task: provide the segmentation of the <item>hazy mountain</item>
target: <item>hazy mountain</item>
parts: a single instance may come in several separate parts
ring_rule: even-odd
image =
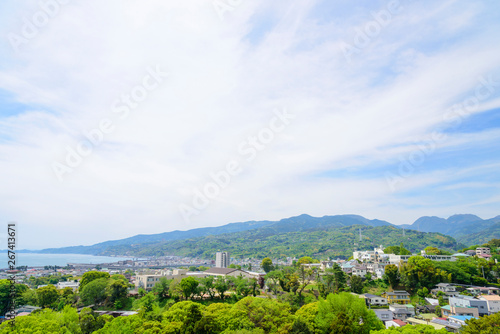
[[[470,233],[477,232],[492,225],[497,221],[499,221],[498,217],[486,220],[484,220],[475,215],[469,214],[456,214],[446,219],[433,216],[424,216],[419,218],[412,225],[401,225],[399,226],[423,232],[437,232],[455,237],[464,233]]]

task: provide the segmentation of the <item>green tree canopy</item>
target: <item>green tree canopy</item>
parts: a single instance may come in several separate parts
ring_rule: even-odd
[[[394,289],[399,285],[400,279],[400,275],[399,270],[397,266],[393,264],[390,264],[385,266],[384,276],[383,277],[384,281],[388,284]]]
[[[84,304],[87,305],[94,304],[98,304],[104,302],[106,298],[106,289],[108,285],[108,278],[100,278],[93,280],[84,286],[80,293],[80,297]]]
[[[102,278],[110,278],[110,277],[109,273],[105,272],[94,271],[91,271],[84,273],[81,280],[80,279],[80,284],[79,288],[81,292],[86,285],[94,280]]]
[[[329,294],[325,300],[320,300],[318,306],[318,314],[316,320],[318,327],[322,329],[324,333],[354,333],[369,334],[371,330],[379,330],[384,328],[384,324],[380,321],[372,310],[368,310],[363,299],[346,292],[338,294]]]
[[[273,270],[273,263],[271,259],[272,258],[267,257],[263,259],[261,263],[261,268],[267,273],[268,273]]]

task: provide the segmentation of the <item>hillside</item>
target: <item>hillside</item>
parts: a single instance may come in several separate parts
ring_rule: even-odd
[[[370,220],[358,215],[341,215],[318,217],[314,217],[304,214],[299,216],[283,219],[279,221],[252,221],[236,223],[232,223],[217,227],[213,227],[199,228],[186,231],[176,231],[147,235],[138,235],[128,238],[118,240],[108,241],[89,246],[77,246],[45,249],[37,252],[44,253],[69,254],[90,254],[94,255],[105,254],[112,254],[107,249],[120,249],[115,246],[124,246],[126,248],[132,245],[146,245],[171,241],[189,239],[213,235],[218,235],[264,228],[270,233],[277,232],[291,232],[300,231],[311,228],[348,226],[358,224],[370,226],[378,226],[391,225],[390,223],[380,220]],[[114,253],[114,255],[119,255],[119,253]]]
[[[378,226],[352,225],[339,227],[335,226],[325,227],[318,227],[297,232],[279,232],[267,227],[254,230],[171,242],[137,246],[118,246],[110,248],[105,254],[121,254],[139,256],[151,256],[174,255],[208,258],[213,258],[215,252],[220,250],[229,251],[232,257],[244,258],[251,257],[262,258],[268,256],[279,258],[288,257],[298,257],[307,255],[321,258],[332,257],[350,257],[356,244],[358,249],[370,249],[380,244],[385,246],[398,245],[402,242],[409,250],[416,251],[429,246],[434,246],[452,251],[456,248],[456,241],[451,237],[436,233],[427,233],[408,230],[404,238],[401,229],[393,226]],[[363,239],[359,243],[359,228],[361,228]]]
[[[393,225],[386,221],[374,219],[370,220],[358,215],[339,215],[316,217],[304,214],[299,216],[282,219],[278,221],[252,221],[226,224],[222,226],[200,228],[184,231],[176,231],[146,235],[138,235],[128,238],[104,242],[89,246],[79,246],[45,249],[37,252],[43,253],[108,255],[122,255],[131,252],[137,255],[144,254],[162,254],[167,253],[175,255],[171,248],[162,248],[166,244],[173,245],[181,250],[180,254],[199,254],[210,252],[216,248],[224,249],[224,243],[217,245],[221,239],[216,236],[224,237],[233,233],[237,236],[243,235],[251,239],[255,236],[259,236],[260,241],[286,233],[299,233],[304,231],[323,230],[331,231],[357,225],[364,227],[390,227],[397,231],[403,226],[409,236],[415,231],[438,233],[450,236],[468,245],[482,242],[488,235],[492,237],[500,237],[497,229],[491,227],[500,222],[500,216],[486,220],[474,215],[468,214],[454,215],[446,219],[442,218],[425,216],[418,219],[411,225]],[[188,251],[174,245],[189,243],[193,239],[200,240],[214,240],[214,244],[210,244],[207,249]],[[336,242],[352,249],[352,242],[347,240],[340,240],[337,235],[332,235]],[[377,243],[388,244],[396,244],[396,240],[388,240],[384,242],[383,236],[373,235]],[[352,238],[349,234],[344,237]],[[271,246],[266,244],[261,247]]]
[[[457,214],[446,219],[433,216],[424,216],[419,218],[412,225],[399,225],[402,227],[424,232],[436,232],[448,235],[457,238],[473,233],[476,233],[488,228],[500,221],[500,216],[485,220],[475,215],[469,214]]]
[[[493,225],[487,228],[475,233],[465,234],[461,236],[457,239],[459,242],[464,244],[468,246],[476,245],[480,245],[486,243],[492,239],[500,239],[500,222],[498,222]]]

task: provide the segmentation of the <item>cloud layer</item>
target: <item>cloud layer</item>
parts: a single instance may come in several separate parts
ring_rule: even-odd
[[[304,213],[315,215],[354,213],[398,223],[410,223],[421,215],[447,215],[468,212],[487,218],[498,215],[500,179],[498,175],[500,127],[500,47],[498,6],[489,2],[450,1],[438,4],[430,1],[365,2],[365,6],[351,6],[349,2],[305,1],[301,3],[253,1],[108,1],[47,1],[18,3],[10,0],[2,4],[0,81],[0,213],[4,220],[19,222],[19,248],[40,248],[92,243],[134,235],[211,226],[237,221],[281,218]],[[212,175],[227,174],[231,179],[215,189]],[[290,113],[289,123],[276,120],[276,113]],[[239,172],[227,173],[227,165],[236,162]],[[68,158],[74,150],[81,158]],[[198,192],[210,199],[197,199]]]

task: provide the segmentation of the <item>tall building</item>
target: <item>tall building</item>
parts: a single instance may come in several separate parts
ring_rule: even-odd
[[[229,252],[216,252],[216,260],[215,267],[223,268],[227,268],[228,267],[230,263],[230,259]]]

